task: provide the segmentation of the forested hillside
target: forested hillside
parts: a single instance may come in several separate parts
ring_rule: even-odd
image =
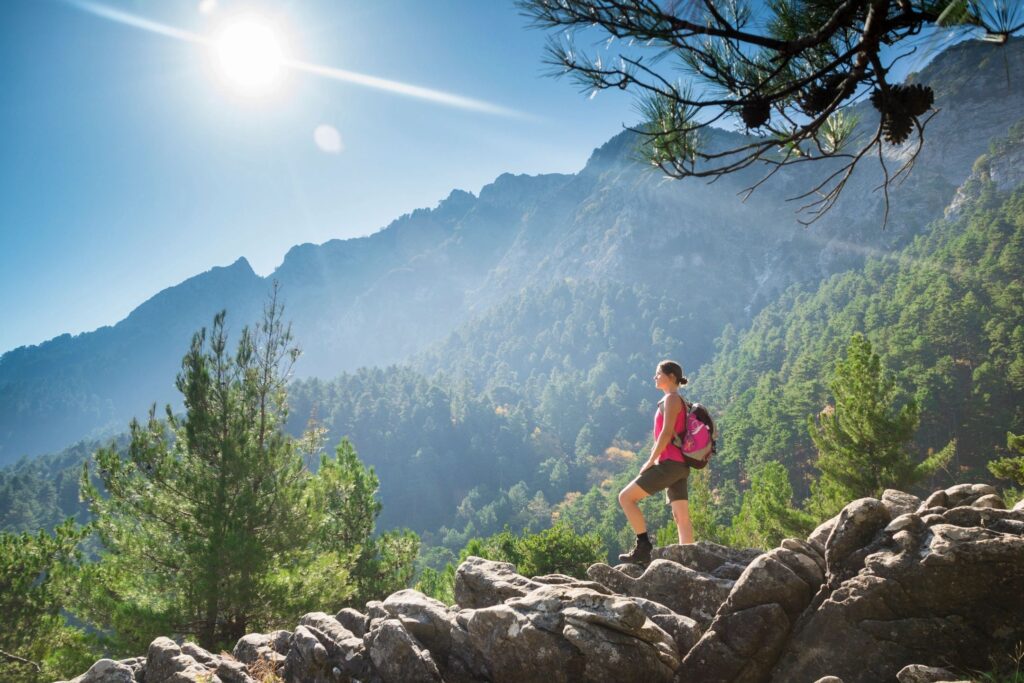
[[[539,228],[541,206],[567,200],[534,196],[535,211],[496,258],[504,265],[474,271],[495,287],[477,300],[486,302],[517,276],[521,286],[475,315],[442,337],[442,324],[423,333],[414,318],[403,319],[411,350],[435,336],[438,340],[401,365],[357,369],[329,379],[301,378],[289,388],[288,432],[298,437],[313,419],[323,430],[328,448],[347,437],[381,479],[382,528],[409,527],[421,534],[426,546],[447,547],[448,557],[473,539],[509,528],[536,532],[561,519],[581,532],[597,532],[609,548],[625,537],[614,494],[636,469],[635,454],[647,441],[656,393],[650,384],[654,365],[665,356],[679,359],[694,380],[686,394],[712,405],[724,438],[709,479],[695,478],[694,499],[714,502],[696,525],[706,535],[733,524],[755,482],[781,500],[800,503],[818,474],[808,420],[830,405],[829,377],[855,332],[864,334],[896,380],[895,404],[915,403],[921,419],[911,447],[916,459],[956,442],[952,464],[934,483],[990,478],[983,465],[1006,448],[1006,432],[1023,432],[1024,350],[1024,196],[1019,188],[1024,126],[1019,124],[967,169],[974,175],[955,193],[915,186],[930,216],[949,206],[949,217],[921,224],[902,250],[826,239],[816,258],[853,266],[820,282],[806,269],[787,269],[779,259],[755,264],[738,246],[747,234],[738,214],[720,224],[718,232],[696,231],[693,214],[672,234],[642,230],[638,213],[645,202],[658,225],[673,207],[651,186],[636,186],[614,227],[598,235],[604,220],[574,222],[560,237]],[[66,514],[81,514],[76,485],[81,463],[98,445],[85,441],[71,449],[0,470],[0,523],[5,530],[51,528]],[[545,179],[503,178],[478,199],[458,193],[425,217],[477,215],[492,201],[507,207],[549,182],[561,193],[604,187],[573,208],[603,216],[597,207],[615,204],[608,176],[640,182],[623,164],[625,136],[598,151],[581,176]],[[322,249],[303,246],[288,261],[294,286],[327,306],[317,281],[361,275],[333,270]],[[172,289],[122,323],[151,338],[158,337],[162,307],[187,308],[188,296]],[[410,256],[425,246],[410,225],[415,216],[401,219],[409,232],[386,232],[396,252]],[[242,263],[213,275],[241,290],[265,285]],[[793,248],[794,260],[809,259],[812,252],[788,242],[760,241],[761,257]],[[473,261],[466,227],[448,227],[461,235],[446,247]],[[227,325],[241,327],[252,312],[241,303]],[[947,91],[971,87],[955,67]],[[99,357],[112,377],[113,344]],[[652,505],[653,525],[669,521]],[[300,255],[317,268],[293,268]],[[167,370],[172,377],[185,343]],[[157,396],[151,396],[134,410],[141,413]],[[11,358],[32,358],[31,350],[21,350]],[[584,260],[564,260],[575,249]],[[202,277],[189,287],[204,289]]]
[[[630,442],[645,439],[654,402],[649,386],[654,364],[673,349],[686,348],[686,331],[693,326],[672,300],[641,288],[613,284],[563,282],[540,290],[526,290],[464,327],[408,368],[365,369],[330,381],[304,380],[292,386],[293,432],[300,430],[304,416],[314,414],[329,431],[328,441],[350,437],[382,479],[383,524],[407,525],[423,533],[459,523],[462,536],[493,532],[507,522],[520,529],[548,525],[551,505],[568,492],[586,487],[595,461],[615,439]],[[459,548],[462,538],[454,535],[448,544]]]
[[[688,331],[694,327],[672,300],[641,287],[629,287],[613,283],[563,282],[540,289],[522,291],[417,359],[415,367],[365,368],[330,380],[300,379],[290,387],[288,432],[301,435],[311,418],[323,428],[328,446],[348,437],[380,476],[384,527],[407,526],[423,533],[454,525],[458,509],[461,523],[474,521],[470,534],[492,532],[519,514],[518,527],[536,527],[548,524],[551,503],[588,485],[592,457],[602,457],[607,445],[618,439],[630,442],[645,439],[655,398],[650,390],[654,364],[673,350],[690,348]],[[53,456],[30,459],[0,471],[0,484],[6,492],[2,528],[19,529],[50,525],[78,509],[77,480],[80,464],[101,442],[85,442]],[[480,516],[471,513],[497,500],[506,507]],[[524,497],[536,503],[531,513],[519,511]]]
[[[868,258],[865,267],[832,277],[816,288],[794,286],[757,316],[749,329],[725,328],[713,360],[693,350],[712,346],[709,330],[726,322],[686,312],[660,292],[610,283],[564,281],[541,289],[526,289],[461,328],[408,366],[358,370],[330,380],[302,379],[291,386],[289,432],[300,434],[311,416],[326,430],[327,444],[348,437],[381,478],[382,527],[413,527],[428,543],[455,551],[474,537],[496,533],[506,524],[516,530],[539,530],[558,518],[578,524],[580,532],[600,530],[610,544],[623,529],[613,495],[636,468],[633,453],[648,437],[656,393],[650,384],[654,363],[668,355],[707,361],[686,393],[711,404],[723,434],[722,447],[706,486],[717,496],[715,522],[730,524],[755,473],[766,463],[784,463],[799,501],[817,474],[807,420],[829,404],[828,377],[855,332],[864,333],[896,377],[900,401],[916,400],[922,416],[912,449],[919,458],[956,440],[955,460],[940,482],[988,478],[984,463],[1005,449],[1006,431],[1023,432],[1024,350],[1024,197],[1012,162],[1022,153],[1021,125],[1008,138],[994,143],[956,199],[954,216],[937,222],[902,252]],[[5,518],[6,528],[32,528],[30,522],[59,519],[53,503],[74,511],[73,477],[87,446],[5,472],[5,489],[39,489],[38,511],[13,494]],[[49,484],[44,464],[71,469]]]
[[[798,491],[805,492],[815,451],[807,430],[807,416],[820,412],[831,400],[825,380],[853,334],[863,333],[896,377],[904,400],[914,399],[922,416],[913,446],[920,455],[940,449],[955,438],[958,447],[948,478],[985,478],[985,463],[1005,449],[1007,431],[1019,432],[1024,426],[1024,213],[1024,192],[1019,162],[1024,146],[1024,124],[1016,125],[1010,137],[993,143],[991,151],[976,162],[975,173],[959,194],[954,216],[934,223],[932,229],[900,253],[870,258],[864,268],[832,277],[818,288],[795,287],[757,316],[748,330],[728,330],[721,340],[719,355],[699,376],[708,401],[723,415],[724,454],[715,470],[716,481],[737,479],[769,460],[786,463]]]

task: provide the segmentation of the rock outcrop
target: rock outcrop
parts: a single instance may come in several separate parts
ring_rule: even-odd
[[[471,557],[457,569],[455,594],[459,604],[451,607],[411,589],[400,591],[379,602],[367,603],[365,613],[346,607],[333,616],[319,611],[302,616],[294,630],[248,635],[239,640],[232,655],[214,655],[195,645],[158,637],[144,657],[117,661],[102,659],[72,683],[251,683],[272,672],[288,683],[506,682],[647,681],[785,682],[953,681],[967,668],[985,668],[991,655],[1010,651],[1024,636],[1024,508],[1008,509],[991,486],[968,483],[935,492],[924,500],[896,491],[854,501],[805,539],[787,539],[771,551],[735,550],[705,542],[657,549],[649,567],[592,565],[586,581],[559,575],[524,578],[510,564]]]

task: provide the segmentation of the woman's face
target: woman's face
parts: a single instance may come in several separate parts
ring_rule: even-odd
[[[677,383],[673,375],[664,373],[659,366],[656,370],[654,377],[655,384],[657,388],[665,391],[673,389],[676,387]]]

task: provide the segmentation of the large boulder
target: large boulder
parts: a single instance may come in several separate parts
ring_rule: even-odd
[[[957,676],[954,672],[942,667],[933,667],[922,665],[908,665],[899,671],[897,675],[897,679],[899,683],[951,683],[955,681],[959,681],[961,677]]]
[[[350,607],[342,608],[335,616],[335,619],[343,626],[350,631],[357,637],[363,637],[369,629],[370,618],[369,617]]]
[[[694,681],[723,682],[750,682],[767,680],[767,674],[785,643],[790,627],[790,622],[784,609],[776,603],[768,603],[718,615],[699,641],[687,654],[674,679],[678,683]]]
[[[124,663],[108,659],[100,659],[86,673],[73,679],[69,683],[136,683],[133,670]]]
[[[920,506],[922,501],[918,497],[908,493],[892,489],[887,489],[882,493],[881,501],[885,507],[889,510],[890,516],[894,518],[907,513],[911,513],[917,510]]]
[[[495,683],[540,680],[553,682],[625,680],[669,681],[680,660],[674,638],[653,622],[641,606],[628,598],[603,594],[585,587],[542,586],[523,597],[508,600],[504,604],[460,613],[453,641],[467,662],[467,669]]]
[[[701,573],[708,574],[715,577],[735,580],[742,572],[762,551],[754,549],[735,549],[707,541],[700,541],[690,544],[675,544],[654,548],[652,552],[652,559],[661,559],[670,560]]]
[[[765,681],[785,643],[792,626],[825,580],[823,568],[825,561],[811,544],[788,538],[783,546],[758,556],[746,567],[700,640],[686,655],[676,677],[676,681]]]
[[[653,601],[637,597],[631,597],[632,602],[636,603],[652,621],[673,638],[680,656],[684,656],[697,642],[701,637],[703,630],[698,622],[689,617],[678,614],[665,606]]]
[[[183,653],[181,647],[167,637],[159,637],[150,644],[146,658],[145,683],[223,683],[222,679],[215,673],[215,666],[209,669],[198,661],[191,655]]]
[[[794,620],[808,604],[821,582],[821,578],[813,584],[789,566],[790,562],[784,561],[780,554],[781,548],[759,556],[745,571],[737,581],[719,612],[727,614],[740,611],[759,605],[774,603],[780,605],[789,617]],[[790,553],[784,556],[789,559],[797,554]],[[800,566],[794,558],[791,563]]]
[[[492,561],[470,555],[456,570],[454,596],[457,604],[463,608],[481,608],[501,604],[509,598],[520,597],[537,588],[544,585],[517,574],[515,566],[510,563]]]
[[[393,593],[383,601],[383,606],[392,618],[397,619],[411,636],[429,650],[433,658],[443,670],[447,664],[452,645],[451,631],[456,627],[456,613],[443,603],[414,590],[408,589]]]
[[[710,623],[722,602],[727,598],[735,582],[692,569],[677,562],[664,559],[654,559],[641,575],[635,578],[618,569],[599,563],[588,568],[588,577],[622,595],[642,598],[662,604],[676,613],[690,617],[704,627]]]
[[[942,665],[979,669],[987,666],[989,657],[1010,650],[1024,635],[1024,513],[971,505],[993,493],[986,485],[961,485],[932,494],[914,513],[903,514],[883,526],[884,516],[878,508],[856,500],[859,515],[847,514],[845,533],[838,524],[830,539],[828,581],[811,607],[801,616],[772,673],[772,680],[813,680],[825,674],[837,675],[848,683],[891,680],[909,664]]]
[[[292,632],[281,630],[266,634],[248,634],[239,639],[233,650],[233,655],[235,659],[250,667],[258,664],[262,667],[271,671],[275,670],[283,665],[291,643]]]
[[[945,490],[946,498],[946,502],[945,507],[951,508],[961,506],[968,506],[973,504],[977,500],[985,496],[997,494],[997,490],[992,486],[988,484],[967,484],[956,485]]]
[[[878,531],[884,528],[891,520],[892,516],[889,509],[883,502],[873,498],[862,498],[849,503],[841,512],[826,542],[824,555],[826,563],[830,587],[835,587],[838,583],[855,574],[863,567],[865,557],[876,549],[872,543]]]
[[[367,659],[363,640],[355,636],[333,617],[321,612],[304,615],[292,635],[283,668],[283,678],[290,683],[345,683],[354,679],[362,680],[371,669]]]
[[[384,683],[442,683],[442,678],[440,672],[430,652],[410,634],[398,619],[385,619],[368,632],[364,640],[377,674]]]

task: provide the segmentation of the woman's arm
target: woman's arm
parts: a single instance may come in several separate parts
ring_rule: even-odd
[[[668,394],[663,407],[664,417],[662,429],[651,451],[649,458],[641,470],[641,472],[656,464],[658,457],[671,442],[675,435],[674,428],[677,418],[682,408],[682,398],[677,394]]]

